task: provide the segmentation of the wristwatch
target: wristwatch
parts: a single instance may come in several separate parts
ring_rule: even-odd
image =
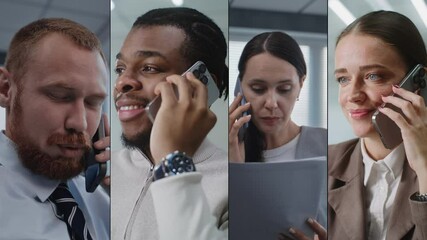
[[[161,163],[157,165],[154,169],[154,180],[158,180],[168,176],[178,175],[187,172],[192,172],[196,171],[195,166],[192,159],[185,154],[185,152],[173,151],[175,152],[168,154],[164,159],[163,158]]]
[[[427,193],[423,194],[421,194],[418,192],[417,192],[411,196],[411,200],[422,202],[427,202]]]

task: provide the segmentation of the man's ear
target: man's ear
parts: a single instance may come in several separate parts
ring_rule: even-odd
[[[10,104],[11,94],[10,74],[6,68],[2,67],[0,67],[0,106],[5,108],[9,107]]]
[[[219,90],[220,86],[220,85],[218,81],[219,81],[215,74],[210,73],[210,75],[211,75],[213,79],[216,84],[216,85],[218,88]]]

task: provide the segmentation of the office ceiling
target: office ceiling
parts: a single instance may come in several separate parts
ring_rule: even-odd
[[[110,0],[75,0],[71,1],[61,0],[0,0],[0,51],[5,53],[13,36],[19,28],[36,19],[47,17],[65,17],[76,21],[84,25],[97,34],[101,41],[106,55],[110,56]],[[153,8],[169,7],[174,6],[171,0],[113,0],[115,8],[111,12],[112,34],[112,42],[121,42],[132,24],[136,17]],[[262,1],[254,0],[230,0],[229,3],[232,8],[254,9],[305,14],[326,15],[327,11],[325,4],[325,0],[266,0]],[[228,20],[228,12],[224,12],[224,4],[227,4],[227,0],[206,1],[194,0],[183,0],[183,6],[187,6],[200,9],[209,16],[216,16],[215,21],[221,26],[227,26]],[[120,47],[114,44],[111,47],[114,53]],[[223,27],[223,32],[228,32],[227,28]]]
[[[233,8],[256,9],[259,10],[274,11],[294,13],[308,14],[321,15],[327,15],[327,8],[325,4],[327,0],[297,0],[299,1],[293,0],[266,0],[262,1],[256,0],[230,0],[230,6]]]

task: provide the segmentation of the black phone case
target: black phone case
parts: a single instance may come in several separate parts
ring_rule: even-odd
[[[99,154],[102,151],[95,149],[93,146],[90,151],[85,154],[84,159],[86,164],[85,167],[85,172],[86,192],[94,192],[97,187],[101,182],[106,175],[107,169],[107,163],[100,163],[95,160],[95,155]],[[97,131],[92,139],[92,144],[100,139],[105,137],[104,120],[101,116],[101,120]]]
[[[400,129],[395,122],[381,112],[377,110],[372,117],[372,122],[376,130],[379,134],[384,145],[388,149],[392,149],[403,141]],[[412,92],[419,90],[419,93],[424,99],[425,102],[427,99],[426,76],[424,68],[421,64],[419,64],[413,68],[401,82],[399,86],[402,88]],[[381,106],[386,107],[391,109],[397,112],[406,118],[401,109],[389,103],[386,103]],[[401,97],[395,94],[394,93],[393,96]]]

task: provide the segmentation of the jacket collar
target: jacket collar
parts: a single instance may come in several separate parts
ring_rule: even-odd
[[[334,164],[329,167],[329,176],[341,181],[340,186],[336,188],[329,190],[328,201],[330,205],[336,214],[336,222],[340,222],[349,238],[356,239],[366,239],[366,223],[365,188],[363,184],[364,172],[361,149],[360,140],[357,143],[347,149],[339,158],[335,159]],[[405,157],[401,178],[393,205],[387,232],[388,237],[393,236],[393,239],[402,239],[414,226],[411,216],[411,211],[409,203],[409,197],[418,190],[418,184],[416,174],[410,167]]]
[[[364,239],[366,235],[365,218],[364,188],[363,183],[363,172],[362,155],[360,149],[360,140],[352,147],[348,148],[344,154],[334,161],[334,163],[329,170],[329,175],[341,182],[339,187],[329,190],[328,197],[328,201],[331,207],[336,212],[336,217],[335,221],[340,223],[349,239]]]

